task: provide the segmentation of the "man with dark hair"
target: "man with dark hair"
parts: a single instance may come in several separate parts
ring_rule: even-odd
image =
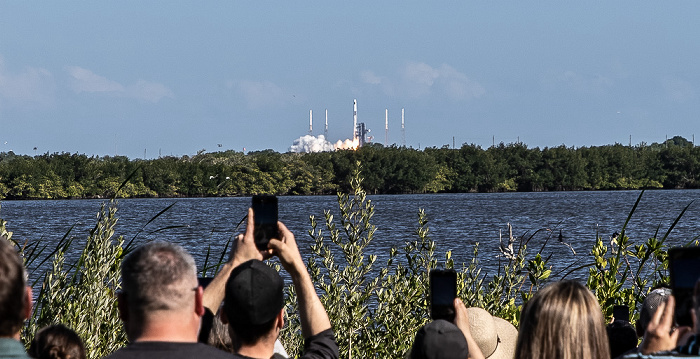
[[[455,298],[453,302],[455,313],[455,317],[453,322],[442,319],[432,321],[420,328],[415,335],[414,342],[410,350],[408,358],[412,359],[484,359],[485,357],[479,346],[479,344],[471,333],[471,322],[469,318],[469,312],[463,302],[459,298]],[[502,351],[496,354],[495,349],[488,354],[497,357],[506,357],[510,354]],[[483,331],[484,328],[479,328],[480,323],[474,323],[476,329]]]
[[[22,260],[13,244],[3,236],[0,236],[0,358],[29,358],[20,339],[20,332],[25,320],[31,315],[32,305],[32,293],[26,282],[26,274]]]
[[[120,316],[130,343],[107,357],[111,359],[134,358],[152,359],[165,358],[230,358],[229,354],[212,347],[197,342],[197,336],[204,311],[202,304],[202,288],[198,286],[194,259],[180,246],[166,242],[155,241],[138,247],[123,260],[122,267],[122,291],[118,297]]]
[[[238,236],[233,247],[230,260],[216,276],[206,289],[204,295],[204,305],[214,313],[218,310],[223,299],[222,319],[229,324],[229,329],[235,350],[234,358],[285,358],[275,351],[275,343],[281,330],[284,326],[284,282],[278,273],[262,261],[265,257],[277,256],[285,270],[290,274],[297,295],[302,334],[305,340],[304,351],[300,358],[334,359],[339,357],[338,349],[328,316],[316,292],[293,235],[284,224],[278,222],[279,239],[271,239],[267,250],[260,252],[254,242],[253,230],[254,224],[252,209],[249,209],[246,233]]]

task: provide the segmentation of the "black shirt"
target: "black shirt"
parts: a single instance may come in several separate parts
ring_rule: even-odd
[[[162,342],[134,342],[118,350],[105,358],[108,359],[186,359],[194,358],[203,359],[207,358],[222,359],[231,359],[231,354],[201,343]]]
[[[339,356],[339,349],[333,333],[332,329],[328,329],[320,333],[305,340],[304,350],[299,359],[337,359]],[[254,359],[237,354],[233,354],[233,358],[238,359]],[[285,359],[284,357],[278,354],[274,354],[272,359]]]

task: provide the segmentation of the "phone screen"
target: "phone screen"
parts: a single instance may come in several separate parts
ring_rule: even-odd
[[[691,310],[693,307],[693,293],[696,282],[700,279],[700,247],[684,247],[682,248],[671,248],[668,253],[671,284],[671,288],[676,302],[675,309],[675,313],[676,323],[680,326],[692,326],[693,322],[691,314]]]
[[[455,313],[453,301],[456,297],[456,272],[453,270],[432,270],[430,273],[430,287],[431,317],[434,319],[444,319],[450,321],[450,322],[454,320]]]
[[[615,321],[620,320],[624,321],[629,322],[630,319],[629,308],[627,305],[617,305],[613,307],[613,316]]]
[[[254,233],[255,243],[258,249],[262,250],[266,250],[270,239],[274,238],[278,238],[278,201],[276,196],[266,195],[255,195],[252,199],[252,207],[254,214]]]

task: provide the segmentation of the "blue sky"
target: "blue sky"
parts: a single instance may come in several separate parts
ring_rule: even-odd
[[[0,0],[0,150],[25,154],[62,152],[139,157],[193,154],[202,149],[209,151],[232,149],[287,151],[295,139],[308,133],[309,110],[314,110],[314,134],[323,134],[324,110],[328,108],[330,140],[335,141],[352,137],[352,102],[358,100],[358,120],[371,129],[377,143],[385,143],[384,112],[389,109],[389,143],[401,143],[400,110],[406,108],[406,145],[414,147],[438,146],[473,142],[486,148],[493,143],[522,141],[530,147],[599,145],[619,143],[662,142],[666,137],[700,135],[700,54],[698,18],[700,2],[692,1],[501,2],[487,1],[428,2],[422,1],[191,2],[161,1],[38,2]]]

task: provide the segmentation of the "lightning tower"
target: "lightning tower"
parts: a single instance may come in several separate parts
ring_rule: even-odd
[[[388,109],[385,109],[385,139],[384,146],[386,147],[388,144]]]
[[[404,147],[406,146],[405,131],[404,113],[404,109],[402,107],[401,114],[401,121],[402,139],[402,146]]]

